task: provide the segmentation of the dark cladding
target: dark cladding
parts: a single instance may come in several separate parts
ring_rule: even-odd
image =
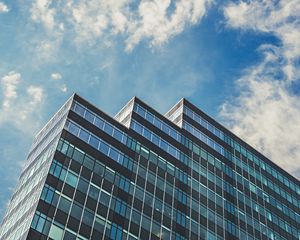
[[[132,240],[137,239],[165,239],[172,240],[196,239],[211,240],[234,239],[251,240],[255,239],[288,240],[300,240],[300,186],[299,181],[266,158],[185,99],[180,100],[174,107],[163,116],[137,98],[132,99],[113,119],[80,97],[74,94],[44,127],[37,136],[29,153],[27,161],[5,215],[0,231],[0,240],[37,239],[71,240],[102,239]]]

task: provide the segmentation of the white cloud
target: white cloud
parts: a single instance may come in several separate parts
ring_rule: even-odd
[[[3,94],[4,98],[3,101],[2,106],[4,110],[9,109],[13,100],[17,98],[17,94],[16,89],[18,84],[19,84],[21,77],[21,75],[12,71],[13,72],[9,72],[6,76],[3,77],[1,82],[3,90]]]
[[[61,91],[65,93],[68,91],[67,87],[64,83],[60,88]]]
[[[60,73],[56,72],[51,74],[51,78],[54,80],[59,80],[63,77],[62,76]]]
[[[87,43],[91,45],[101,41],[102,42],[118,34],[122,36],[125,40],[127,50],[131,50],[144,39],[149,40],[150,45],[160,45],[167,42],[172,37],[182,32],[188,26],[196,24],[202,19],[206,12],[207,8],[211,5],[213,0],[152,0],[136,2],[129,0],[121,0],[117,1],[111,0],[68,0],[63,3],[58,4],[51,0],[34,0],[31,10],[31,18],[37,23],[41,23],[48,32],[63,32],[75,35],[75,39],[76,43]]]
[[[31,10],[31,17],[33,21],[40,23],[42,23],[47,30],[53,30],[56,24],[55,19],[56,11],[52,6],[51,8],[52,0],[36,0],[33,4]]]
[[[300,72],[299,68],[300,48],[300,0],[270,1],[260,1],[241,1],[228,4],[224,9],[224,13],[228,27],[244,30],[263,32],[275,35],[281,42],[280,46],[270,45],[263,45],[258,49],[263,55],[263,60],[258,64],[247,69],[242,77],[237,81],[237,88],[240,92],[239,96],[226,102],[222,107],[221,113],[234,132],[258,149],[271,159],[282,167],[300,177],[300,120],[300,96],[291,91],[292,84],[300,84]]]
[[[173,11],[169,13],[172,1],[168,0],[163,1],[141,1],[141,2],[138,8],[138,18],[134,21],[129,23],[129,36],[127,40],[127,49],[130,50],[143,39],[146,38],[150,39],[151,45],[160,45],[168,41],[168,39],[182,32],[186,26],[196,24],[205,14],[207,8],[213,1],[199,0],[198,1],[192,0],[180,0],[175,2],[175,6]]]
[[[5,3],[1,2],[0,3],[0,13],[5,13],[9,12],[9,8],[8,7]]]
[[[29,47],[29,51],[35,56],[37,56],[33,59],[35,64],[37,68],[39,66],[38,65],[45,62],[50,63],[55,62],[58,58],[59,53],[59,49],[62,39],[62,38],[57,35],[57,39],[55,36],[49,37],[44,38],[46,39],[33,39],[30,44]]]
[[[25,92],[22,91],[20,86],[22,79],[20,73],[13,72],[9,72],[8,74],[1,78],[1,85],[3,96],[2,102],[0,110],[0,125],[4,124],[4,123],[13,125],[14,127],[23,132],[32,134],[33,131],[38,127],[38,123],[40,119],[40,108],[43,102],[44,98],[44,92],[42,88],[34,85],[25,86]]]
[[[283,55],[289,60],[299,57],[300,53],[300,24],[299,20],[300,16],[300,0],[282,0],[277,2],[271,1],[262,1],[254,0],[252,1],[240,1],[237,3],[231,3],[223,10],[229,27],[238,28],[263,32],[272,33],[278,37],[282,42],[283,47],[282,50]]]

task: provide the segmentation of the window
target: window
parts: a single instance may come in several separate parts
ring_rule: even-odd
[[[64,230],[59,227],[53,224],[52,224],[50,229],[49,236],[50,237],[53,239],[58,240],[62,239],[63,234]]]
[[[90,122],[93,123],[94,122],[94,118],[95,118],[94,114],[89,111],[86,111],[85,118],[86,119]]]
[[[187,174],[184,172],[180,170],[177,170],[177,178],[182,182],[186,184],[187,184],[188,180]]]
[[[143,217],[142,215],[142,228],[143,228],[148,231],[150,231],[151,222],[149,218],[144,215]]]
[[[96,116],[94,124],[100,129],[103,129],[104,123],[105,122],[101,119],[97,117]]]
[[[59,178],[62,168],[62,165],[55,160],[53,160],[53,161],[50,168],[50,174],[54,175],[55,177]]]
[[[122,240],[122,234],[123,232],[121,226],[118,225],[114,223],[111,225],[110,238],[110,239],[115,240]]]
[[[104,173],[105,168],[104,167],[103,165],[96,162],[95,161],[94,172],[102,177]]]
[[[137,223],[135,224],[140,225],[141,214],[135,210],[133,210],[132,213],[132,217],[131,218],[132,222]]]
[[[154,222],[152,222],[152,231],[151,232],[156,236],[159,238],[161,237],[161,226]]]
[[[66,183],[73,187],[74,188],[76,188],[76,186],[78,178],[76,175],[70,172],[68,172],[67,175],[66,179]]]
[[[129,192],[130,186],[130,181],[125,178],[126,177],[120,176],[119,179],[118,183],[118,187],[125,191],[125,192]]]
[[[84,153],[81,151],[75,148],[73,155],[73,156],[72,158],[77,162],[81,164],[82,164],[84,156]]]
[[[85,180],[82,178],[80,178],[78,184],[77,189],[83,193],[86,193],[88,189],[89,183]]]
[[[94,229],[102,233],[103,233],[105,224],[105,221],[97,217],[95,218]]]
[[[127,207],[125,202],[124,202],[120,199],[117,198],[115,202],[115,207],[114,211],[121,215],[121,216],[125,216],[126,215],[126,211]]]
[[[79,138],[88,143],[89,137],[90,134],[86,131],[82,129],[80,129]]]
[[[153,115],[151,113],[147,112],[146,114],[146,118],[148,122],[153,123],[154,119]]]
[[[100,190],[94,186],[92,185],[90,185],[89,194],[90,197],[97,201],[98,199],[99,194]]]
[[[76,109],[74,109],[76,113],[77,113],[83,117],[84,115],[85,109],[77,103],[76,103],[74,108]]]
[[[69,133],[70,131],[73,135],[78,136],[78,135],[80,128],[76,125],[70,122],[69,123],[69,128],[68,126]]]
[[[179,201],[186,205],[187,203],[187,197],[186,193],[178,189],[177,192],[177,197],[178,201]]]
[[[154,117],[154,122],[153,123],[157,128],[161,129],[161,121],[159,119],[155,118]]]
[[[89,144],[95,148],[96,149],[98,149],[100,141],[95,137],[92,135],[91,135]]]
[[[92,226],[94,217],[94,214],[92,213],[87,209],[85,209],[84,212],[82,220],[86,225],[91,226]]]
[[[103,142],[101,142],[100,145],[100,151],[106,155],[108,155],[109,147],[108,145]]]
[[[94,160],[90,157],[87,155],[85,155],[83,165],[88,168],[88,169],[93,170],[94,164]]]
[[[159,199],[155,198],[154,201],[154,206],[155,210],[161,213],[162,213],[162,210],[163,204]]]
[[[110,195],[103,191],[101,191],[100,200],[100,201],[103,205],[108,206],[110,197]]]
[[[62,239],[67,240],[76,240],[76,235],[72,233],[67,230],[66,232],[65,230],[64,238]]]
[[[105,179],[112,183],[114,182],[114,178],[115,176],[114,171],[108,168],[106,168],[105,175]]]
[[[109,157],[114,160],[117,161],[118,159],[118,157],[119,153],[115,150],[116,149],[110,148]]]
[[[34,229],[39,232],[42,232],[45,224],[46,222],[46,217],[45,215],[40,213],[41,212],[36,212],[33,219],[31,226]]]
[[[123,135],[119,130],[115,129],[114,128],[114,132],[113,137],[117,139],[117,140],[121,142],[122,140],[122,135]]]
[[[141,156],[142,156],[146,159],[148,159],[149,153],[149,151],[143,147],[141,147],[141,151],[140,152]]]
[[[181,212],[177,210],[176,217],[176,222],[181,225],[185,227],[186,225],[186,215]]]
[[[82,209],[83,208],[78,205],[74,203],[72,207],[71,214],[71,216],[79,220],[81,219]]]
[[[155,145],[159,146],[159,137],[154,134],[152,136],[152,141]]]
[[[54,195],[54,190],[55,192],[54,188],[50,187],[49,185],[45,184],[45,188],[44,186],[41,196],[41,199],[48,203],[51,203]]]
[[[110,124],[106,123],[105,122],[104,130],[105,132],[112,136],[113,130],[113,128]]]
[[[168,144],[163,140],[160,141],[160,146],[164,151],[168,152]]]
[[[72,202],[62,196],[60,199],[59,205],[58,208],[64,212],[68,214],[68,213],[70,209],[71,203]]]
[[[65,143],[63,143],[63,144],[60,151],[64,154],[66,154],[68,150],[69,144]]]
[[[151,135],[152,135],[150,131],[148,129],[144,128],[143,136],[149,140],[151,140]]]
[[[184,237],[177,233],[175,235],[175,240],[186,240]]]

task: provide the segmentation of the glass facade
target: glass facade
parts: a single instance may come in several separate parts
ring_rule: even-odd
[[[0,239],[52,239],[56,240],[115,239],[121,240],[146,239],[166,239],[170,240],[197,239],[210,240],[233,239],[262,239],[281,240],[300,239],[300,186],[299,181],[274,164],[183,98],[164,117],[135,97],[113,119],[77,95],[74,95],[38,135],[29,155],[29,159],[3,221],[0,232]]]

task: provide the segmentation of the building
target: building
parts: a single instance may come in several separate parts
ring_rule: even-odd
[[[300,239],[300,186],[299,181],[265,157],[185,99],[180,100],[174,107],[163,116],[137,98],[131,99],[125,107],[113,118],[75,94],[64,105],[37,135],[28,156],[27,162],[3,220],[0,235],[0,240],[37,239],[74,240],[97,239],[152,239],[206,239],[210,240],[233,239],[249,240],[256,239],[280,239],[293,240]]]

